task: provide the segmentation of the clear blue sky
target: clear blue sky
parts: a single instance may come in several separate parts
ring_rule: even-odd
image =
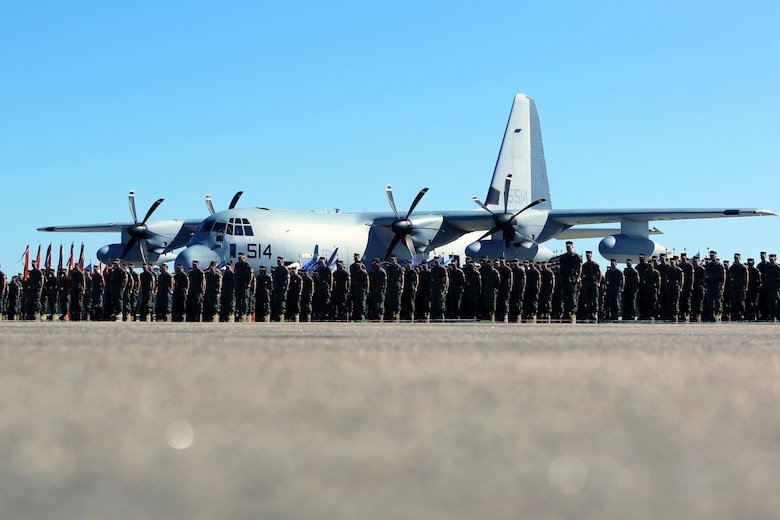
[[[777,2],[673,1],[644,2],[512,2],[184,2],[5,2],[0,9],[0,179],[2,183],[0,264],[7,274],[20,272],[23,248],[85,242],[88,260],[101,245],[120,241],[118,234],[54,234],[35,231],[41,226],[130,220],[126,193],[134,188],[140,218],[157,197],[166,198],[155,218],[206,217],[203,195],[210,192],[218,209],[226,207],[234,192],[244,190],[243,204],[304,209],[387,210],[384,185],[392,183],[399,206],[407,206],[420,188],[431,187],[418,210],[472,209],[471,196],[485,197],[513,95],[521,91],[535,98],[540,114],[553,202],[555,208],[633,207],[758,207],[779,211],[780,117],[780,6]],[[665,234],[656,241],[679,251],[717,249],[727,259],[735,250],[752,257],[762,249],[780,252],[779,218],[654,222]],[[597,240],[576,242],[577,249],[596,248]],[[562,250],[562,242],[550,241],[550,249]]]

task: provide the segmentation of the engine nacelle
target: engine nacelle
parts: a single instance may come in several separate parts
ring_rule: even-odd
[[[483,256],[487,256],[492,259],[503,257],[510,259],[516,258],[520,260],[539,261],[547,261],[554,256],[553,252],[542,245],[534,244],[527,248],[522,246],[516,247],[512,245],[506,247],[503,241],[483,240],[468,245],[465,250],[466,255],[471,258],[478,260]]]
[[[616,259],[619,263],[631,258],[633,262],[637,262],[640,254],[644,254],[647,259],[668,252],[667,248],[647,238],[620,234],[608,236],[601,240],[598,247],[599,252],[605,259]]]
[[[104,264],[110,264],[116,259],[120,258],[125,249],[126,245],[120,243],[106,245],[100,248],[96,253],[97,259]],[[160,254],[149,251],[145,252],[145,260],[150,263],[159,264],[166,263],[174,260],[177,255],[170,253],[164,254]],[[144,260],[140,255],[138,245],[136,245],[129,250],[123,259],[124,262],[133,263],[140,267]]]
[[[223,260],[220,254],[203,244],[194,244],[183,249],[176,258],[176,264],[182,264],[185,269],[185,271],[191,267],[193,259],[199,262],[199,269],[206,269],[211,261],[215,261],[218,265],[222,263]]]

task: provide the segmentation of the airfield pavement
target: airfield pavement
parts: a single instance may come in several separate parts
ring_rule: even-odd
[[[544,519],[777,518],[780,513],[780,356],[777,324],[431,324],[303,323],[299,324],[49,323],[0,322],[0,517],[5,518],[72,519],[475,519]]]

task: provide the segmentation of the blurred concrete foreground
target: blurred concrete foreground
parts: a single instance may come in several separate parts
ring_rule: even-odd
[[[572,518],[775,518],[780,509],[780,358],[776,345],[777,324],[634,325],[349,324],[0,323],[0,517],[52,519],[229,519]]]

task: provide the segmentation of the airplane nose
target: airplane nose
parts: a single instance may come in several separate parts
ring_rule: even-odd
[[[181,264],[186,268],[191,266],[193,260],[197,260],[201,268],[204,269],[209,265],[210,261],[215,261],[219,264],[222,260],[219,255],[207,246],[201,244],[197,244],[186,248],[177,256],[176,261],[177,264]]]

